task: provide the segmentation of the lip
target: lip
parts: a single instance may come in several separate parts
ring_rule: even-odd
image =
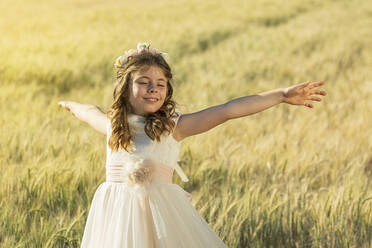
[[[157,102],[159,99],[155,97],[146,97],[143,99],[154,102]],[[156,101],[154,101],[154,100],[155,100]]]

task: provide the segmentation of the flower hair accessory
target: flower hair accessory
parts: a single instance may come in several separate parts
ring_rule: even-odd
[[[125,53],[117,58],[114,65],[117,68],[121,67],[123,65],[128,62],[131,58],[136,56],[145,52],[149,52],[153,54],[159,54],[166,60],[170,59],[168,53],[160,52],[158,51],[154,48],[150,48],[150,46],[148,43],[144,42],[143,43],[139,42],[136,50],[132,49],[125,51]]]

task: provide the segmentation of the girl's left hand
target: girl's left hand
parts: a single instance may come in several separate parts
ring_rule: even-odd
[[[321,86],[325,84],[325,82],[319,82],[311,84],[310,85],[310,81],[304,83],[292,86],[284,89],[284,97],[283,102],[294,105],[303,105],[310,108],[313,108],[313,105],[309,103],[306,103],[305,100],[321,101],[321,98],[310,95],[316,94],[325,96],[327,93],[324,91],[313,89],[317,87]]]

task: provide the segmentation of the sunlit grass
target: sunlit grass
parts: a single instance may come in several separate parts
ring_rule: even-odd
[[[70,100],[98,105],[107,110],[111,103],[114,77],[113,62],[118,55],[144,41],[161,50],[169,53],[175,78],[175,99],[184,113],[192,112],[239,97],[310,80],[325,80],[328,95],[312,109],[281,104],[261,113],[227,122],[203,134],[187,138],[182,143],[181,164],[191,181],[185,184],[175,175],[174,181],[193,194],[192,203],[229,247],[370,247],[372,243],[372,69],[372,5],[366,1],[271,1],[217,1],[164,1],[150,2],[143,0],[133,3],[114,1],[63,1],[1,1],[0,8],[5,10],[0,21],[0,30],[4,37],[0,42],[0,160],[1,164],[0,183],[0,247],[79,247],[92,197],[99,184],[105,181],[105,137],[57,106],[59,100]]]

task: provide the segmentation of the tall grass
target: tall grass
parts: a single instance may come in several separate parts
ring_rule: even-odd
[[[203,134],[187,138],[182,142],[181,165],[191,180],[185,184],[175,175],[174,181],[193,194],[192,203],[229,247],[372,247],[372,56],[372,4],[366,1],[296,0],[284,2],[270,0],[254,1],[137,1],[133,3],[118,1],[4,1],[0,2],[2,11],[0,49],[0,170],[0,247],[79,247],[92,197],[99,184],[105,181],[105,137],[77,120],[57,105],[59,100],[71,100],[98,105],[107,110],[111,103],[114,77],[113,62],[123,51],[135,47],[137,42],[148,41],[152,46],[169,53],[175,77],[175,99],[184,113],[192,112],[239,97],[310,80],[325,80],[328,95],[312,109],[281,104],[263,112],[239,119],[231,120]]]

